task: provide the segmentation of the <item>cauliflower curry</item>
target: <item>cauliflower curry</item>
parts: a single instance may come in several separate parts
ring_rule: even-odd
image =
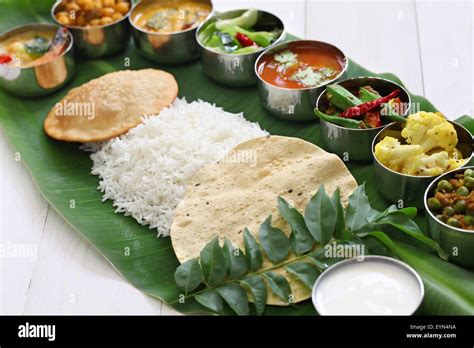
[[[399,139],[389,136],[386,137],[375,146],[375,156],[382,164],[391,169],[400,173],[417,176],[437,176],[443,173],[457,168],[461,166],[465,163],[461,153],[456,147],[458,143],[458,139],[456,131],[453,125],[445,119],[443,115],[439,113],[425,112],[422,111],[415,114],[409,115],[405,126],[400,135],[405,139],[406,144],[402,144]]]

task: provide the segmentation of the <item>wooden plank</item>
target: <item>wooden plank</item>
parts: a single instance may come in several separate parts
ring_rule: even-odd
[[[24,314],[159,314],[161,310],[161,302],[142,293],[122,278],[110,264],[90,245],[51,208],[47,219],[36,268],[31,283]]]
[[[425,92],[425,96],[433,102],[447,117],[452,119],[465,114],[474,115],[474,86],[473,65],[474,61],[473,50],[473,6],[473,2],[468,0],[462,1],[425,1],[417,0],[416,7],[419,31],[420,48]]]
[[[182,315],[182,314],[171,307],[170,307],[163,303],[161,311],[161,315],[174,316],[178,315]]]
[[[19,160],[21,156],[7,141],[2,130],[0,130],[0,156],[1,160],[0,177],[0,191],[1,195],[0,208],[0,314],[19,314],[23,313],[30,281],[37,263],[39,244],[43,230],[49,205],[45,201],[36,187],[24,165]]]
[[[415,10],[413,1],[386,1],[350,1],[308,0],[307,23],[307,38],[329,42],[339,47],[351,58],[368,69],[377,72],[391,72],[397,75],[405,84],[410,91],[417,94],[422,94],[423,90],[417,33]]]

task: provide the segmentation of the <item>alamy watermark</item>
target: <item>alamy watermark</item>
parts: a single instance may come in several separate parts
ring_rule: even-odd
[[[225,151],[225,155],[221,156],[219,161],[220,163],[237,164],[248,164],[252,168],[257,167],[257,151],[253,150],[238,150],[229,152]]]
[[[64,101],[56,103],[54,108],[56,116],[61,117],[85,117],[89,120],[95,119],[96,113],[96,108],[94,102],[69,102],[65,99]]]
[[[345,258],[343,259],[355,258],[359,261],[363,261],[365,254],[365,246],[362,244],[338,244],[334,242],[324,245],[324,256],[327,258]]]
[[[19,244],[8,242],[4,243],[0,243],[0,258],[19,258],[28,259],[32,262],[37,261],[38,257],[38,244]]]

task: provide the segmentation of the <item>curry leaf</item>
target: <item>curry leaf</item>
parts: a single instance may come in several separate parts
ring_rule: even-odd
[[[277,228],[271,227],[272,217],[271,215],[261,224],[259,232],[259,239],[263,249],[265,252],[269,260],[273,263],[278,263],[286,259],[288,255],[290,248],[290,242],[288,238],[283,231]]]
[[[318,243],[325,244],[329,242],[334,232],[336,224],[336,213],[330,199],[327,195],[323,186],[321,186],[317,192],[312,198],[306,208],[304,217],[306,226],[313,237]]]
[[[372,211],[367,218],[368,223],[370,223],[378,220],[394,212],[399,211],[396,205],[392,205],[384,211],[380,212],[375,210],[372,210]]]
[[[267,291],[265,283],[261,277],[257,275],[253,275],[242,279],[241,283],[251,291],[257,315],[263,314],[265,307],[267,299]]]
[[[249,309],[246,291],[238,284],[234,282],[235,283],[229,283],[216,288],[217,293],[223,298],[236,314],[241,315],[249,315]]]
[[[323,271],[329,267],[331,266],[326,262],[310,256],[308,256],[308,260],[314,265],[318,268],[318,270],[322,272]]]
[[[368,221],[370,223],[375,222],[391,214],[395,213],[399,213],[403,214],[409,218],[412,219],[416,217],[417,213],[417,208],[413,207],[408,207],[400,209],[398,209],[396,205],[392,205],[384,211],[382,212],[377,212],[377,211],[369,216]]]
[[[248,269],[247,261],[243,252],[238,248],[233,246],[229,239],[225,238],[224,240],[224,244],[223,248],[224,256],[226,260],[227,269],[227,273],[230,279],[237,279],[247,273]]]
[[[342,235],[345,228],[345,219],[344,208],[342,204],[340,195],[340,191],[339,186],[333,193],[333,194],[330,200],[336,214],[336,224],[334,234],[334,238],[338,239],[342,238]]]
[[[289,303],[291,293],[291,289],[289,284],[285,277],[270,271],[268,271],[262,274],[266,279],[269,286],[273,293],[286,303]]]
[[[322,271],[334,264],[344,259],[340,258],[333,255],[331,257],[329,254],[329,250],[327,249],[328,245],[323,248],[319,248],[319,249],[307,254],[308,260],[312,262],[320,271]]]
[[[174,275],[174,279],[177,285],[187,293],[197,288],[202,282],[204,278],[202,270],[200,265],[197,259],[192,259],[185,262],[179,266],[176,270]]]
[[[261,267],[263,263],[263,259],[261,251],[259,246],[255,239],[246,227],[243,232],[244,236],[245,258],[246,256],[247,263],[251,271],[257,270]]]
[[[313,265],[307,262],[294,262],[296,263],[291,263],[286,266],[286,270],[297,278],[307,287],[311,289],[320,273]]]
[[[351,194],[346,211],[346,220],[348,227],[351,231],[356,231],[368,224],[369,217],[378,213],[377,211],[372,209],[369,202],[365,189],[365,183],[363,183]]]
[[[200,261],[205,280],[211,286],[215,286],[220,284],[224,279],[226,275],[226,266],[225,259],[222,248],[219,245],[218,238],[216,237],[204,246],[200,254]]]
[[[292,231],[290,237],[290,242],[292,250],[298,255],[304,254],[312,249],[314,241],[305,224],[304,217],[293,207],[291,207],[285,199],[279,196],[278,201],[278,207],[281,214],[290,226]]]
[[[214,312],[218,313],[222,313],[223,311],[223,303],[222,299],[214,289],[209,289],[205,291],[195,295],[194,297],[198,303],[211,310]]]

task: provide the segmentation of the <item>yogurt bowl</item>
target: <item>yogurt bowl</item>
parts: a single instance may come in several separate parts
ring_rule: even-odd
[[[421,305],[424,295],[424,286],[420,277],[414,269],[402,262],[392,258],[381,256],[365,256],[362,260],[355,258],[345,260],[337,263],[330,267],[321,274],[313,286],[312,295],[312,302],[317,312],[322,315],[413,315]]]

